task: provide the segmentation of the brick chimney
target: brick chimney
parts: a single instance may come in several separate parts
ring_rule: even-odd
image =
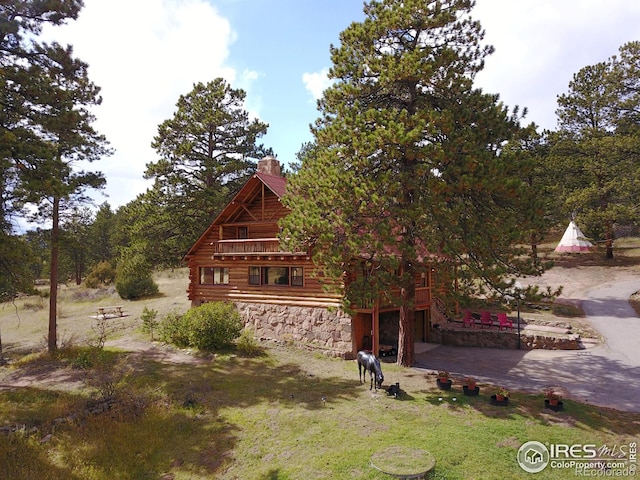
[[[271,156],[267,156],[258,161],[257,170],[258,172],[271,175],[277,176],[281,176],[281,169],[279,161],[275,157]]]

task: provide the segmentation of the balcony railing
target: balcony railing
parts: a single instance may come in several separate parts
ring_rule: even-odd
[[[280,241],[276,238],[265,238],[263,239],[244,239],[222,240],[215,243],[214,248],[215,253],[220,254],[250,254],[273,253],[283,253],[280,249]]]
[[[415,299],[414,308],[423,308],[431,303],[431,292],[429,287],[416,287],[415,294]],[[390,299],[386,295],[382,294],[379,299],[379,303],[378,307],[384,309],[392,306]],[[371,309],[375,305],[373,300],[362,301],[360,305],[354,304],[351,308],[360,309]],[[398,291],[394,289],[394,292],[397,296]]]

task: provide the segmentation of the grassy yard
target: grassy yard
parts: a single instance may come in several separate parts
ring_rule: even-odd
[[[59,331],[65,345],[54,359],[41,352],[46,331],[46,301],[27,297],[0,308],[0,322],[4,355],[11,363],[0,368],[0,480],[48,479],[107,480],[116,479],[376,479],[389,478],[370,466],[371,455],[385,447],[402,446],[427,450],[437,458],[433,479],[502,479],[533,478],[518,466],[515,455],[523,443],[534,440],[547,444],[589,444],[612,447],[640,441],[640,415],[605,409],[565,400],[565,411],[556,413],[543,409],[543,396],[513,391],[508,407],[492,406],[488,400],[497,386],[481,384],[480,397],[465,397],[458,378],[450,392],[436,389],[435,375],[384,363],[385,385],[399,382],[404,394],[398,399],[369,391],[368,385],[359,385],[356,363],[309,353],[286,345],[264,344],[260,355],[246,357],[235,351],[207,355],[178,351],[153,343],[140,330],[140,315],[145,306],[162,313],[187,310],[185,270],[158,274],[161,293],[157,298],[125,303],[111,291],[88,291],[70,286],[62,288]],[[95,322],[90,318],[98,306],[122,305],[128,315],[105,349],[99,353],[86,346]],[[539,479],[572,478],[574,473],[548,468],[534,476]],[[626,246],[633,253],[620,268],[637,265],[638,243]]]
[[[429,450],[437,460],[432,479],[463,479],[530,478],[516,463],[517,449],[526,441],[575,444],[584,443],[613,446],[640,440],[640,416],[592,407],[565,400],[565,411],[556,413],[543,409],[543,396],[513,393],[508,407],[492,406],[488,400],[495,387],[482,384],[480,397],[464,397],[458,384],[446,393],[435,388],[435,375],[383,364],[387,384],[399,382],[404,392],[398,400],[359,384],[355,363],[311,354],[290,347],[272,345],[255,357],[243,357],[232,352],[195,358],[191,363],[162,363],[134,353],[104,352],[92,369],[79,372],[68,367],[84,349],[64,351],[55,359],[33,356],[13,368],[51,374],[86,375],[86,389],[56,392],[35,387],[0,393],[0,425],[26,426],[22,432],[0,436],[0,477],[10,479],[211,479],[370,479],[387,478],[370,466],[371,455],[383,447],[395,445]],[[107,411],[75,417],[71,414],[83,411],[92,399],[112,387],[116,400]],[[547,469],[535,478],[567,478],[567,473]]]

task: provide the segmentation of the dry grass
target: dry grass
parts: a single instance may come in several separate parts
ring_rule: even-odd
[[[113,288],[88,289],[84,287],[69,284],[60,286],[58,302],[58,341],[61,347],[68,347],[76,345],[84,346],[95,335],[96,321],[90,316],[95,315],[99,306],[107,306],[122,305],[126,316],[113,322],[119,322],[120,335],[137,333],[141,325],[140,317],[145,306],[165,314],[171,311],[186,311],[190,305],[186,295],[188,283],[188,273],[186,268],[157,273],[154,277],[161,293],[154,298],[135,301],[122,300]],[[4,357],[18,357],[27,352],[42,350],[46,345],[46,337],[48,329],[48,299],[35,296],[25,296],[12,303],[5,303],[0,305],[0,328]]]

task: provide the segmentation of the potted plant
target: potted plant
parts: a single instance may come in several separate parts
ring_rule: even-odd
[[[563,402],[561,401],[562,395],[551,387],[544,390],[544,394],[546,398],[545,401],[545,407],[550,409],[554,411],[558,411],[563,409]]]
[[[471,377],[467,377],[466,379],[465,377],[465,383],[463,386],[463,391],[464,395],[469,396],[477,396],[479,393],[479,388],[477,385],[475,378]]]
[[[510,392],[504,387],[499,387],[496,392],[496,394],[491,396],[491,403],[495,405],[504,406],[508,405],[509,398]]]
[[[438,387],[442,390],[448,390],[451,388],[452,382],[449,372],[445,371],[446,370],[442,370],[438,372],[437,377],[437,383]]]

